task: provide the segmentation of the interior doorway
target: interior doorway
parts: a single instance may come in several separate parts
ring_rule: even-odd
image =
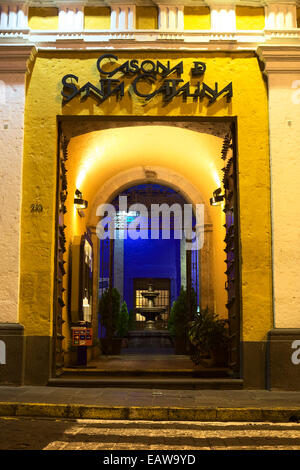
[[[75,189],[82,174],[76,170],[75,160],[70,164],[70,154],[75,151],[71,143],[81,136],[80,130],[76,136],[67,137],[71,132],[66,124],[60,130],[60,141],[58,173],[57,208],[57,254],[56,258],[54,343],[55,347],[54,374],[66,367],[65,352],[66,334],[70,345],[72,340],[70,332],[66,333],[78,321],[83,320],[85,301],[91,307],[93,319],[90,323],[93,328],[93,336],[101,340],[106,334],[97,311],[97,303],[102,294],[111,287],[120,288],[122,301],[126,300],[128,311],[133,310],[135,329],[142,330],[146,321],[136,310],[147,305],[143,295],[151,283],[158,295],[157,308],[164,308],[164,312],[155,320],[161,330],[167,331],[172,305],[179,296],[182,286],[189,292],[195,291],[197,312],[207,308],[220,313],[229,323],[229,365],[233,376],[238,377],[240,372],[239,331],[240,325],[239,310],[239,242],[235,137],[235,122],[222,123],[215,145],[210,138],[206,148],[220,148],[220,153],[214,154],[206,149],[205,157],[199,145],[202,173],[199,173],[199,187],[203,186],[201,201],[205,207],[205,244],[203,250],[182,254],[182,243],[177,240],[168,240],[168,249],[161,248],[159,259],[173,249],[172,265],[176,272],[171,274],[160,267],[156,273],[142,269],[130,272],[126,249],[142,268],[141,257],[131,254],[138,251],[137,244],[120,247],[120,243],[116,239],[111,250],[109,241],[95,238],[97,221],[95,208],[101,197],[103,202],[115,203],[117,196],[125,193],[136,202],[137,193],[145,205],[149,204],[148,198],[157,203],[160,191],[161,202],[166,199],[183,203],[194,203],[195,189],[190,190],[191,198],[186,198],[188,185],[183,162],[181,177],[174,177],[172,168],[161,169],[156,165],[141,166],[139,170],[122,170],[122,183],[118,189],[113,184],[113,190],[109,189],[110,181],[106,174],[107,184],[90,181],[90,188],[95,187],[101,193],[91,192],[88,198],[90,213],[79,219],[73,206]],[[77,268],[74,253],[75,230],[79,235],[81,246],[83,237],[90,239],[92,248],[90,258],[81,253]],[[83,258],[92,262],[92,288],[87,296],[80,283]],[[221,188],[222,207],[213,212],[212,200],[217,185]],[[78,298],[78,317],[72,314],[71,302],[72,296]],[[74,286],[74,270],[78,272],[79,293]],[[169,125],[158,120],[157,127],[163,126],[165,134]],[[125,123],[121,120],[113,125],[121,130]],[[135,125],[148,127],[149,122],[141,120]],[[136,156],[140,163],[147,163],[147,157]],[[196,174],[199,162],[191,157]],[[124,184],[124,173],[131,175],[128,182]],[[177,129],[180,142],[184,136],[181,129]],[[105,199],[98,195],[106,193],[112,195]],[[123,262],[118,264],[123,249]],[[100,160],[95,157],[95,164],[100,164]],[[193,119],[188,124],[193,129]],[[163,159],[158,155],[160,166]],[[81,188],[84,198],[86,191]],[[142,176],[136,176],[140,170]],[[221,265],[225,261],[227,268]],[[94,166],[91,158],[90,167]],[[167,179],[172,179],[171,185]],[[83,271],[87,273],[86,265]]]
[[[115,210],[115,235],[112,248],[107,237],[100,240],[99,273],[99,295],[100,299],[110,284],[119,292],[121,301],[126,303],[128,311],[132,312],[132,328],[141,329],[145,328],[145,320],[141,311],[147,307],[147,300],[144,295],[150,284],[156,293],[155,306],[163,310],[156,320],[156,327],[160,329],[167,329],[172,305],[179,295],[181,287],[186,288],[186,243],[183,225],[184,208],[188,203],[180,192],[162,184],[142,183],[122,190],[111,202]],[[197,249],[193,254],[194,259],[192,279],[199,305],[200,294],[199,287],[199,267],[197,261],[200,257]],[[136,209],[137,204],[141,205],[141,210],[147,212],[147,216],[142,216],[135,211],[129,209],[134,205]],[[128,212],[121,211],[118,202],[125,199],[128,207]],[[191,224],[195,227],[195,217],[191,215]],[[136,224],[140,225],[140,232],[135,230]],[[177,209],[181,214],[175,214]],[[123,223],[119,223],[123,216]],[[112,268],[110,273],[110,263]]]

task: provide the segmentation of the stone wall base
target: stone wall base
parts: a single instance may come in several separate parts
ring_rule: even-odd
[[[22,325],[13,323],[0,323],[0,339],[1,343],[0,352],[0,385],[22,385],[24,381],[24,328]]]
[[[269,330],[267,342],[242,342],[242,358],[241,377],[244,381],[244,389],[251,389],[286,390],[300,390],[300,329],[278,329]]]
[[[46,385],[50,377],[51,351],[51,338],[46,336],[24,336],[24,328],[22,325],[13,323],[0,323],[0,385],[13,385],[17,386],[26,385]]]
[[[261,342],[242,342],[241,347],[241,377],[244,381],[244,388],[249,389],[266,389],[266,359],[267,343],[263,341]]]
[[[267,388],[271,390],[300,390],[300,329],[272,329],[268,335],[268,344],[267,359],[268,363]]]
[[[47,385],[49,379],[51,375],[51,343],[52,338],[48,336],[26,336],[25,342],[26,348],[25,368],[24,381],[25,385]]]

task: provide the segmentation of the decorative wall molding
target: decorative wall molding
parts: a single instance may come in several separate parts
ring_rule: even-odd
[[[75,4],[78,6],[94,6],[105,7],[117,4],[121,4],[120,0],[24,0],[21,3],[20,0],[7,0],[2,3],[8,3],[13,5],[22,3],[30,7],[54,7],[59,8],[62,4],[66,6],[72,6]],[[207,6],[213,1],[211,0],[172,0],[170,4],[170,0],[127,0],[125,4],[129,4],[139,6],[167,5],[188,6]],[[230,5],[234,4],[239,6],[262,7],[272,3],[289,4],[293,3],[300,7],[300,0],[233,0],[213,0],[214,5]]]
[[[269,2],[265,8],[265,21],[266,29],[271,30],[279,30],[284,29],[289,30],[297,27],[297,20],[296,1],[291,1],[287,2],[281,1],[275,1],[273,2]]]
[[[260,45],[267,43],[273,43],[277,46],[294,45],[299,47],[300,29],[271,31],[236,31],[230,32],[192,31],[184,32],[155,30],[95,31],[70,32],[58,31],[0,31],[0,41],[2,45],[27,46],[39,49],[83,49],[87,50],[112,47],[112,43],[118,42],[118,46],[122,48],[142,48],[146,49],[161,48],[192,50],[198,49],[207,50],[255,50]]]
[[[259,57],[264,64],[265,68],[264,71],[266,74],[283,73],[300,73],[300,45],[296,46],[263,45],[260,45],[257,50]]]
[[[4,29],[15,30],[23,30],[28,28],[28,5],[24,2],[20,3],[20,2],[16,3],[12,2],[1,2],[0,7],[0,30],[6,30]]]
[[[184,31],[184,7],[181,5],[177,5],[159,4],[158,7],[159,7],[158,24],[160,30],[167,31]]]
[[[22,73],[24,74],[28,72],[28,67],[30,62],[34,57],[36,53],[36,49],[34,44],[21,45],[13,44],[0,44],[0,73]]]
[[[89,6],[104,6],[111,5],[115,3],[121,3],[120,0],[50,0],[23,0],[28,6],[37,7],[43,6],[52,7],[59,7],[60,3],[69,4],[75,4]],[[146,6],[150,6],[162,4],[170,4],[170,0],[127,0],[126,4],[130,4]],[[171,5],[189,6],[203,6],[207,5],[209,0],[172,0]],[[235,0],[234,3],[237,5],[242,5],[256,7],[260,7],[275,0]],[[219,3],[224,5],[233,3],[232,0],[214,0],[215,4]],[[281,0],[280,3],[291,3],[291,0]],[[20,0],[10,0],[10,3],[18,3]],[[299,0],[294,0],[298,5],[300,4]],[[280,1],[276,0],[277,4]]]
[[[84,27],[84,17],[83,6],[77,5],[65,4],[61,4],[59,8],[58,17],[58,27],[59,31],[64,31],[68,32],[77,31],[82,31]]]
[[[111,30],[84,30],[84,5],[102,5],[103,1],[77,1],[59,0],[45,3],[57,6],[59,13],[59,30],[29,30],[27,16],[28,5],[41,6],[41,2],[33,0],[4,2],[0,2],[0,40],[2,44],[24,45],[29,44],[34,45],[39,49],[93,49],[101,47],[109,47],[110,43],[118,43],[120,47],[132,49],[137,47],[146,49],[155,48],[164,48],[192,50],[200,47],[205,50],[224,50],[228,49],[237,50],[256,50],[259,44],[273,43],[279,45],[290,45],[299,43],[300,35],[300,28],[293,27],[296,23],[296,4],[300,6],[300,0],[265,0],[268,21],[265,29],[261,31],[248,30],[244,31],[236,30],[235,6],[239,1],[215,0],[198,1],[197,3],[210,6],[211,12],[211,30],[200,30],[190,31],[184,30],[184,9],[183,4],[169,4],[170,0],[157,0],[159,12],[159,30],[135,30],[136,12],[135,4],[140,2],[128,0],[125,4],[121,4],[119,0],[108,0],[111,10]],[[249,4],[262,5],[262,0],[253,0],[245,3]]]
[[[210,9],[211,13],[211,30],[220,32],[231,31],[236,31],[236,21],[235,6],[234,4],[209,2]]]
[[[111,29],[114,31],[132,30],[135,29],[136,21],[136,12],[135,5],[131,4],[111,4]]]

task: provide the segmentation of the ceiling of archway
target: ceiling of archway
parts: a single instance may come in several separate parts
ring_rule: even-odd
[[[61,121],[62,123],[62,130],[65,136],[69,139],[81,135],[95,131],[115,128],[145,126],[156,126],[166,125],[183,129],[188,129],[203,133],[214,135],[214,136],[224,138],[229,131],[230,121],[223,118],[197,117],[198,118],[168,117],[156,119],[152,117],[142,116],[137,119],[136,117],[120,116],[113,120],[106,117],[96,116],[64,116]]]
[[[175,204],[185,205],[187,202],[180,192],[175,190],[171,188],[160,184],[149,183],[142,184],[131,186],[123,190],[115,197],[110,201],[118,210],[119,202],[119,196],[127,196],[127,204],[129,205],[137,203],[144,204],[148,208],[154,203],[161,204],[165,203],[169,205]]]
[[[89,211],[94,210],[99,193],[108,181],[113,181],[115,177],[129,172],[135,168],[141,168],[144,175],[143,179],[145,183],[150,173],[152,182],[156,182],[155,168],[161,167],[167,175],[177,175],[172,182],[172,176],[166,184],[181,191],[184,182],[197,190],[201,196],[201,201],[191,201],[195,203],[205,202],[209,207],[209,200],[214,190],[221,186],[223,162],[221,158],[223,139],[208,132],[203,132],[205,124],[190,120],[188,127],[177,127],[165,121],[163,125],[149,123],[145,126],[126,122],[122,122],[122,126],[114,126],[114,121],[102,121],[105,129],[84,133],[71,138],[68,148],[68,183],[70,196],[69,203],[72,204],[72,195],[77,187],[83,194],[83,197],[89,201]],[[119,192],[123,186],[128,187],[130,183],[137,184],[136,180],[128,181],[119,177],[118,181],[119,187],[111,187],[108,199]],[[220,124],[219,133],[223,135],[229,127],[229,122],[215,123],[216,129]],[[159,176],[157,182],[164,185],[164,180],[159,181]],[[87,218],[91,218],[89,212],[86,212]],[[214,207],[214,216],[218,213]],[[198,130],[201,123],[202,131]]]

